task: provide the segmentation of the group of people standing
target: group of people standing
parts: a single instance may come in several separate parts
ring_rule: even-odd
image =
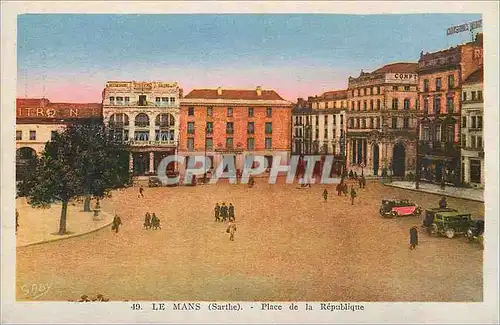
[[[234,222],[235,220],[235,216],[234,207],[231,202],[227,207],[225,203],[224,201],[220,206],[218,202],[216,205],[214,209],[215,217],[215,221],[218,222],[224,222],[228,220]]]
[[[144,229],[152,229],[154,230],[161,229],[160,223],[160,219],[157,217],[155,213],[150,214],[149,212],[146,212],[145,217],[144,225]]]

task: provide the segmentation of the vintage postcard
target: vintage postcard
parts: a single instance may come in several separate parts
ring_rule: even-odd
[[[451,322],[498,323],[498,3],[494,2],[141,2],[6,2],[2,3],[2,323],[124,323],[217,323],[231,322],[260,323]]]

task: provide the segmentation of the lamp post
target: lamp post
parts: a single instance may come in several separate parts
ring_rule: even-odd
[[[421,170],[420,165],[419,153],[420,141],[420,121],[417,116],[417,133],[416,137],[417,141],[416,142],[416,164],[415,183],[415,189],[419,189],[420,177]]]

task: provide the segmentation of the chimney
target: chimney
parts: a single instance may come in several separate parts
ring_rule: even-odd
[[[219,87],[218,86],[217,91],[218,96],[221,96],[222,94],[222,89],[223,88]]]
[[[257,86],[256,91],[258,96],[262,96],[262,91],[261,86]]]

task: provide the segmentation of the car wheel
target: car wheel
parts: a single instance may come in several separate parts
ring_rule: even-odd
[[[390,216],[392,218],[399,216],[398,215],[396,211],[391,211]]]
[[[417,216],[420,216],[422,212],[420,208],[417,208],[414,213],[416,217]]]
[[[438,229],[437,225],[433,224],[432,224],[429,231],[430,233],[430,235],[435,236],[439,235],[438,234]]]
[[[454,229],[450,228],[446,229],[445,233],[446,237],[451,239],[452,238],[455,236],[455,232]]]
[[[471,230],[469,230],[465,233],[465,237],[470,241],[473,241],[474,237]]]

